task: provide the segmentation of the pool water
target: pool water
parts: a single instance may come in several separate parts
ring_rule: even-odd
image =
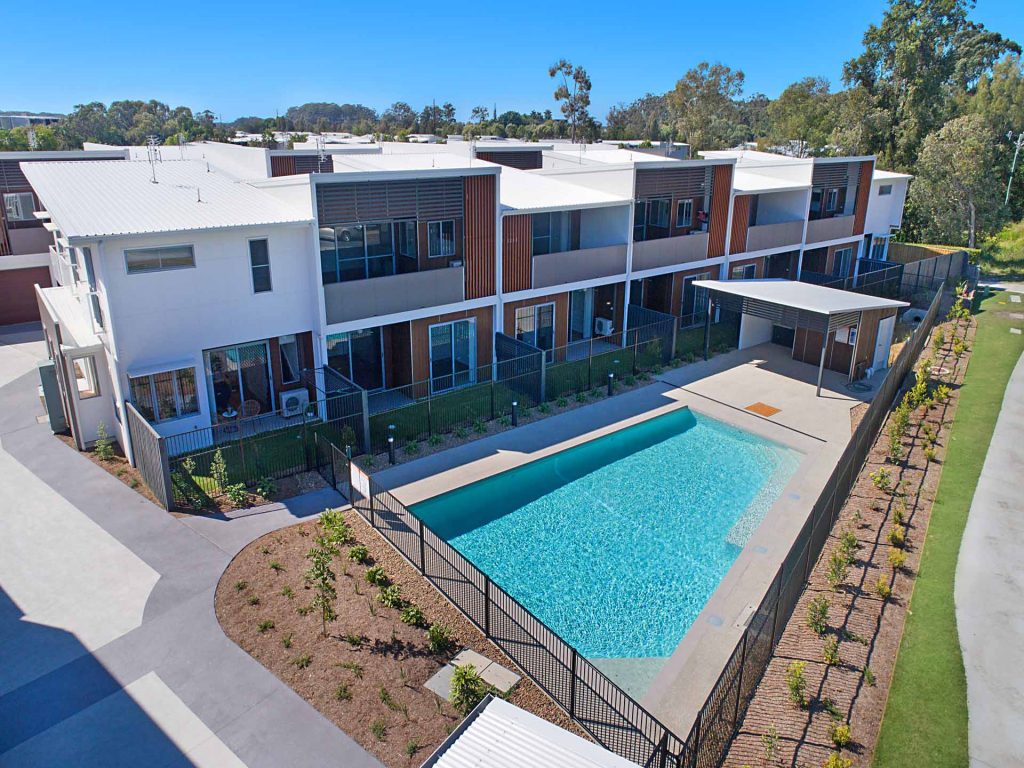
[[[800,453],[703,415],[682,408],[411,506],[411,511],[582,654],[595,661],[629,690],[638,695],[679,643],[797,467]]]

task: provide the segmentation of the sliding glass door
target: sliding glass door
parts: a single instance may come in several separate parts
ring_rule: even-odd
[[[475,383],[476,379],[476,352],[475,321],[470,319],[430,326],[429,332],[430,354],[430,386],[432,394]]]
[[[273,411],[273,389],[269,361],[269,347],[266,341],[252,343],[204,351],[204,358],[211,409],[215,421],[253,416]]]
[[[515,319],[516,324],[515,331],[516,338],[546,351],[549,362],[552,358],[552,351],[554,347],[554,327],[555,303],[546,303],[517,309]]]
[[[573,290],[570,295],[569,341],[575,341],[591,338],[593,331],[594,292],[593,288]]]
[[[381,327],[331,335],[327,337],[328,366],[359,386],[370,391],[378,390],[384,388],[383,353]]]

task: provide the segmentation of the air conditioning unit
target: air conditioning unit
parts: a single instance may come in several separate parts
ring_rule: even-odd
[[[286,417],[291,417],[301,415],[304,411],[309,402],[309,395],[307,390],[303,388],[280,393],[280,407],[282,415]]]
[[[598,317],[595,320],[595,330],[598,336],[610,336],[614,332],[612,320],[608,318]]]

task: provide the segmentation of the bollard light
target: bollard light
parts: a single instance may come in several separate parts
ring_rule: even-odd
[[[607,390],[607,394],[610,398],[613,394],[614,372],[608,372]]]
[[[394,436],[389,434],[387,438],[388,446],[388,452],[389,462],[392,466],[396,464],[396,460],[394,442]]]
[[[514,399],[511,404],[512,408],[511,421],[512,419],[512,426],[514,427],[518,426],[518,402]]]

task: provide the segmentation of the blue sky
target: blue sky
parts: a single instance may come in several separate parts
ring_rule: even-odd
[[[860,51],[861,36],[869,23],[881,20],[886,1],[849,2],[734,0],[726,6],[604,3],[596,0],[579,11],[579,4],[533,3],[388,3],[306,1],[298,4],[246,2],[229,5],[120,2],[83,3],[79,0],[50,0],[42,5],[4,0],[0,5],[0,29],[15,31],[4,35],[5,76],[0,87],[0,109],[66,112],[81,102],[155,98],[170,104],[211,109],[225,120],[248,114],[268,115],[308,101],[360,102],[380,110],[396,100],[408,101],[417,110],[432,99],[454,103],[462,120],[477,103],[504,109],[555,109],[547,67],[561,56],[586,66],[593,82],[592,113],[603,122],[609,106],[649,92],[666,92],[689,67],[702,60],[719,61],[746,72],[746,95],[759,91],[774,96],[800,76],[821,75],[839,87],[842,63]],[[1018,41],[1024,41],[1024,13],[1019,0],[981,0],[971,17]]]

